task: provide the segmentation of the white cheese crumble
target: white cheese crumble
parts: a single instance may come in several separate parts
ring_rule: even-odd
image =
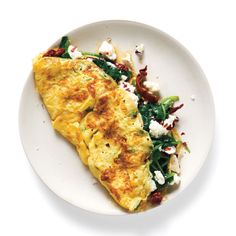
[[[149,81],[144,81],[143,84],[151,93],[156,94],[160,91],[160,87],[158,83]]]
[[[172,127],[174,122],[177,118],[177,117],[173,115],[169,115],[167,119],[165,121],[164,119],[163,125],[162,125],[156,121],[155,120],[151,120],[149,127],[150,133],[153,137],[157,138],[163,135],[164,135],[168,134],[169,130],[166,128],[171,127]]]
[[[122,63],[123,64],[129,67],[132,65],[132,61],[130,53],[126,53],[124,57],[121,59]]]
[[[177,118],[177,117],[173,115],[169,115],[167,119],[164,121],[163,126],[167,128],[167,127],[172,126],[174,122]]]
[[[157,138],[163,135],[166,135],[169,131],[164,127],[156,121],[155,120],[151,120],[149,127],[150,133],[153,137]]]
[[[121,75],[121,80],[124,81],[128,79],[128,77],[124,75]]]
[[[159,170],[155,171],[154,172],[154,179],[161,185],[163,185],[165,183],[165,179],[162,173],[160,172],[162,171],[157,171]]]
[[[176,148],[173,146],[169,147],[167,147],[161,150],[164,152],[170,155],[176,153]]]
[[[191,95],[191,100],[194,101],[195,101],[195,95]]]
[[[106,63],[112,67],[116,67],[113,63],[109,62]]]
[[[169,184],[172,185],[179,185],[181,180],[181,177],[176,174],[174,174],[173,179],[173,181]]]
[[[93,60],[94,59],[90,58],[85,59],[90,62],[93,62]]]
[[[135,53],[140,56],[142,56],[144,52],[144,44],[140,43],[142,44],[136,45],[136,48]]]
[[[116,60],[117,56],[115,52],[115,50],[112,44],[109,42],[105,40],[105,41],[102,42],[101,46],[100,46],[98,51],[104,56],[113,61]]]
[[[138,103],[139,99],[138,96],[137,96],[134,94],[135,88],[134,86],[127,82],[121,81],[119,83],[119,87],[128,92],[129,95],[134,102],[136,107],[137,105],[138,107]]]
[[[74,59],[82,57],[82,53],[78,50],[78,48],[72,45],[71,44],[68,48],[68,53],[72,59]]]

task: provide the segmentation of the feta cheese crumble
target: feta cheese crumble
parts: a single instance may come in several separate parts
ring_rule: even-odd
[[[195,101],[195,95],[191,95],[191,97],[190,97],[192,101]]]
[[[82,57],[82,53],[78,50],[78,48],[72,45],[71,44],[68,48],[68,53],[72,59],[74,59]]]
[[[155,171],[154,172],[154,179],[161,185],[163,185],[165,183],[165,179],[162,173],[160,172],[162,171],[157,171],[159,170]]]
[[[139,56],[143,56],[144,50],[144,44],[141,43],[141,44],[136,45],[136,48],[135,53]]]
[[[124,75],[121,75],[121,79],[123,82],[128,79],[128,77]]]
[[[156,94],[160,91],[160,87],[158,83],[149,81],[144,81],[143,84],[151,93]]]
[[[173,179],[173,181],[169,184],[172,185],[179,185],[181,180],[181,177],[176,174],[174,174]]]
[[[164,152],[170,155],[176,153],[176,148],[173,146],[169,147],[167,147],[161,150]]]
[[[177,118],[175,115],[169,115],[167,119],[164,121],[163,126],[167,128],[168,127],[172,127],[174,122]]]
[[[112,67],[116,67],[113,63],[109,62],[106,63]]]
[[[164,127],[156,121],[155,120],[151,120],[149,127],[150,133],[153,137],[157,138],[163,135],[166,135],[169,131]]]
[[[168,134],[169,130],[168,131],[168,127],[172,127],[174,122],[177,118],[177,117],[173,115],[169,115],[167,119],[165,120],[164,121],[162,126],[159,122],[158,122],[154,120],[151,120],[149,127],[150,134],[154,137],[157,138],[163,135],[164,135]]]
[[[99,50],[99,53],[111,60],[113,61],[116,60],[117,56],[115,52],[115,50],[112,44],[109,42],[105,40],[105,41],[102,42],[101,47],[100,45],[98,52]]]

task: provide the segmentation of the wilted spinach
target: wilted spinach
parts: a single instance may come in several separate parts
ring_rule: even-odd
[[[70,42],[69,38],[67,36],[63,36],[59,45],[59,48],[64,48],[65,52],[60,56],[63,58],[71,58],[68,52],[68,49],[71,43]]]
[[[155,103],[148,103],[139,105],[139,112],[141,113],[144,125],[144,129],[147,131],[149,131],[149,127],[151,119],[153,119],[159,121],[163,121],[168,117],[169,113],[169,109],[173,106],[174,102],[178,101],[180,97],[176,96],[171,96],[162,99],[159,104]]]
[[[176,141],[172,136],[168,135],[164,135],[158,138],[152,138],[152,141],[154,146],[160,148],[158,149],[163,149],[167,147],[176,146],[179,142],[180,141]]]
[[[109,75],[117,82],[120,80],[121,80],[121,76],[123,75],[127,76],[127,79],[130,79],[132,75],[132,73],[131,71],[121,70],[119,69],[115,66],[110,65],[107,61],[101,58],[94,58],[93,61],[96,65],[102,69],[103,71]]]
[[[166,154],[166,153],[161,151],[163,148],[177,145],[178,143],[172,136],[168,135],[165,135],[161,137],[156,139],[152,139],[152,140],[154,147],[154,148],[151,154],[150,160],[151,160],[150,166],[150,170],[154,177],[155,173],[154,172],[158,170],[159,172],[160,170],[165,179],[165,184],[163,185],[158,184],[158,182],[153,178],[156,184],[158,189],[160,189],[164,187],[169,183],[173,181],[173,179],[174,173],[168,170],[168,164],[170,159],[170,155]]]

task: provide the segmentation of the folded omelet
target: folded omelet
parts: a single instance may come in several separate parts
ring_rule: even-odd
[[[85,59],[65,59],[57,57],[43,57],[41,54],[33,60],[33,68],[35,76],[36,87],[50,115],[53,127],[70,142],[75,146],[83,163],[88,166],[91,172],[108,191],[113,198],[120,206],[129,211],[134,211],[139,206],[141,202],[145,202],[151,191],[151,175],[149,171],[149,163],[148,159],[153,148],[152,142],[148,132],[144,131],[142,125],[142,120],[137,108],[127,92],[119,88],[116,82],[108,75],[91,61]]]

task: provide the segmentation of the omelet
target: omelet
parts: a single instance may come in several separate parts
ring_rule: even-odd
[[[123,208],[131,212],[136,210],[140,204],[146,201],[152,190],[152,177],[149,170],[149,157],[153,149],[153,145],[150,136],[143,128],[142,119],[135,104],[126,91],[118,87],[117,83],[108,75],[91,61],[85,58],[73,59],[67,59],[56,57],[45,57],[41,54],[33,60],[33,68],[36,87],[44,103],[51,118],[53,127],[71,143],[74,145],[83,163],[88,167],[91,172],[107,190],[115,201]]]

